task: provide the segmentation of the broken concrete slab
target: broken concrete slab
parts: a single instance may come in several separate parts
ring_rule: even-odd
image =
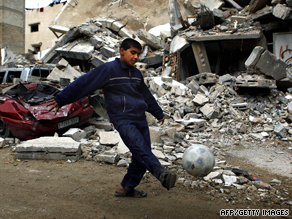
[[[109,150],[111,151],[106,151],[103,153],[97,155],[96,158],[97,158],[99,162],[104,162],[114,164],[118,162],[116,161],[118,161],[120,157],[118,153],[114,150]]]
[[[279,122],[277,122],[275,127],[274,128],[274,132],[281,137],[284,138],[287,136],[287,131],[283,125]]]
[[[47,78],[49,80],[61,82],[60,81],[61,78],[65,78],[70,79],[70,82],[72,82],[77,78],[81,76],[82,74],[69,64],[65,59],[61,59],[57,65],[50,73]]]
[[[15,157],[21,159],[49,159],[76,160],[80,159],[81,153],[81,144],[75,141],[69,137],[40,137],[40,138],[29,140],[22,142],[15,147]]]
[[[193,80],[200,85],[204,84],[202,85],[208,84],[208,85],[212,84],[216,84],[218,82],[219,78],[219,76],[215,74],[206,72],[202,72],[204,73],[200,73],[196,75],[189,77],[186,79],[187,82],[191,80]]]
[[[170,21],[171,33],[172,36],[175,36],[179,30],[183,29],[182,18],[182,17],[179,6],[177,2],[177,0],[169,0],[168,7],[168,13]]]
[[[146,43],[151,47],[155,49],[163,49],[167,51],[169,51],[169,45],[167,44],[162,40],[155,36],[156,35],[151,34],[145,30],[141,29],[137,31],[137,35],[139,39],[140,39]]]
[[[78,42],[74,41],[56,49],[54,50],[59,53],[64,57],[82,60],[89,60],[91,57],[94,50],[94,46],[89,42]]]
[[[101,58],[103,57],[99,56],[93,55],[91,61],[91,62],[95,67],[99,67],[98,66],[105,63],[106,61]]]
[[[119,54],[118,53],[116,50],[115,50],[109,47],[105,46],[101,49],[101,54],[106,58],[114,57]]]
[[[110,131],[106,132],[99,132],[100,142],[99,140],[100,144],[105,145],[114,146],[118,144],[120,140],[121,140],[118,132],[114,131]]]
[[[267,50],[263,52],[259,60],[256,65],[256,68],[263,73],[268,76],[270,76],[274,78],[276,80],[278,80],[286,77],[286,73],[287,65],[286,63],[279,59],[273,54]]]
[[[232,40],[241,39],[239,40],[246,39],[260,39],[263,35],[262,30],[258,30],[254,29],[255,30],[251,30],[243,32],[235,32],[233,33],[223,32],[212,34],[208,34],[203,35],[199,32],[196,32],[194,31],[192,36],[188,37],[187,38],[188,41],[194,41],[198,42],[205,41],[224,40]]]
[[[85,131],[78,128],[70,128],[69,130],[65,132],[62,136],[65,137],[70,137],[76,141],[79,142],[79,141],[87,136]]]
[[[246,68],[248,69],[255,68],[256,65],[260,58],[262,54],[265,50],[264,48],[260,46],[256,46],[252,51],[245,63]]]
[[[235,87],[250,87],[267,88],[277,88],[276,81],[277,80],[266,79],[262,76],[258,75],[239,75],[236,79],[232,84]]]
[[[186,38],[178,35],[176,35],[172,40],[170,45],[170,49],[169,53],[181,52],[185,49],[190,46],[189,42],[185,39]]]
[[[274,8],[273,6],[273,14],[274,16],[283,20],[288,20],[292,18],[292,16],[291,11],[292,11],[290,7],[285,6],[281,4],[277,4]]]
[[[214,119],[218,117],[220,113],[220,112],[217,106],[216,105],[207,103],[208,104],[205,104],[202,108],[201,106],[200,110],[208,119]]]
[[[150,135],[151,143],[161,143],[163,142],[161,138],[160,139],[159,130],[162,128],[158,127],[152,127],[154,126],[150,127],[149,126]]]
[[[201,105],[200,106],[205,104],[209,102],[209,98],[205,96],[205,95],[201,93],[197,93],[192,101],[197,105]]]
[[[192,119],[187,120],[183,119],[179,119],[175,120],[175,121],[184,125],[186,127],[184,128],[189,128],[193,129],[194,132],[201,131],[205,130],[206,126],[206,120],[202,119],[190,118]]]
[[[249,12],[252,13],[253,13],[261,9],[270,3],[271,0],[251,0],[249,4]]]

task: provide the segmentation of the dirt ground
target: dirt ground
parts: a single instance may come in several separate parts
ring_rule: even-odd
[[[245,200],[238,200],[234,205],[219,198],[215,198],[207,194],[209,188],[187,188],[179,184],[174,188],[169,191],[162,187],[158,181],[152,176],[142,181],[138,188],[147,191],[148,196],[142,199],[128,198],[118,198],[113,195],[116,187],[120,182],[127,169],[106,164],[101,164],[94,161],[87,161],[83,159],[77,162],[71,163],[64,161],[50,160],[52,161],[38,160],[15,160],[14,155],[11,148],[5,148],[0,150],[0,197],[1,203],[0,214],[0,218],[9,219],[34,218],[57,219],[68,218],[72,219],[77,218],[112,218],[116,219],[133,218],[139,218],[172,219],[181,218],[185,219],[202,218],[225,218],[220,216],[220,209],[245,209],[249,208],[254,209],[277,209],[284,208],[279,205],[268,205],[261,203],[255,206]],[[245,160],[236,158],[230,158],[229,162],[235,162],[267,182],[276,177],[285,184],[290,183],[288,194],[292,194],[291,179],[281,176],[276,176],[264,170],[259,169],[245,162]],[[290,214],[287,218],[292,218],[291,214],[292,210],[290,205]]]

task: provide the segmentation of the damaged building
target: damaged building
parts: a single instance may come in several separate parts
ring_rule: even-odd
[[[86,72],[118,55],[119,43],[124,37],[130,37],[139,40],[143,45],[143,50],[139,61],[149,68],[154,68],[161,75],[169,75],[178,81],[185,82],[190,77],[197,80],[200,84],[213,84],[217,82],[219,77],[227,74],[233,76],[228,83],[236,87],[242,87],[249,86],[256,87],[254,80],[260,81],[258,87],[274,88],[274,82],[280,90],[290,88],[289,59],[289,40],[291,24],[289,2],[283,1],[242,1],[238,0],[216,1],[204,1],[186,1],[182,2],[170,1],[164,10],[160,9],[162,14],[158,24],[153,21],[155,17],[144,26],[140,18],[136,18],[137,25],[133,26],[133,17],[121,19],[119,14],[111,15],[111,18],[100,17],[106,13],[112,12],[118,9],[123,11],[131,5],[135,9],[139,6],[133,5],[129,2],[122,2],[108,3],[98,18],[87,18],[86,24],[79,21],[78,26],[69,26],[65,21],[65,16],[72,10],[83,10],[87,7],[80,2],[68,1],[60,13],[53,21],[49,27],[54,33],[62,35],[57,42],[41,60],[45,63],[56,63],[64,57],[72,66],[79,66],[82,72]],[[245,62],[254,54],[254,47],[266,49],[262,61],[267,63],[272,58],[265,54],[270,53],[275,62],[285,62],[287,66],[287,75],[283,72],[285,67],[284,63],[276,70],[281,72],[275,78],[275,69],[269,68],[261,71],[257,66],[252,66]],[[253,77],[242,77],[246,74],[251,74]],[[268,69],[274,73],[264,72]],[[168,20],[164,19],[167,12]],[[161,24],[169,21],[168,25]],[[155,23],[158,28],[154,27]]]

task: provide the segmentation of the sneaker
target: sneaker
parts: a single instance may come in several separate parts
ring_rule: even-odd
[[[159,179],[159,180],[166,189],[168,190],[174,187],[176,182],[177,175],[174,173],[168,172],[164,172],[160,174]]]

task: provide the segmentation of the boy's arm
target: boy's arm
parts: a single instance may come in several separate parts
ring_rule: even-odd
[[[48,106],[52,105],[52,108],[60,108],[65,105],[76,101],[90,94],[91,94],[98,89],[100,89],[104,87],[107,83],[109,78],[109,74],[105,66],[103,65],[102,65],[98,67],[83,75],[75,80],[70,84],[63,90],[55,96],[54,101],[50,101]],[[57,107],[56,105],[57,102]]]

